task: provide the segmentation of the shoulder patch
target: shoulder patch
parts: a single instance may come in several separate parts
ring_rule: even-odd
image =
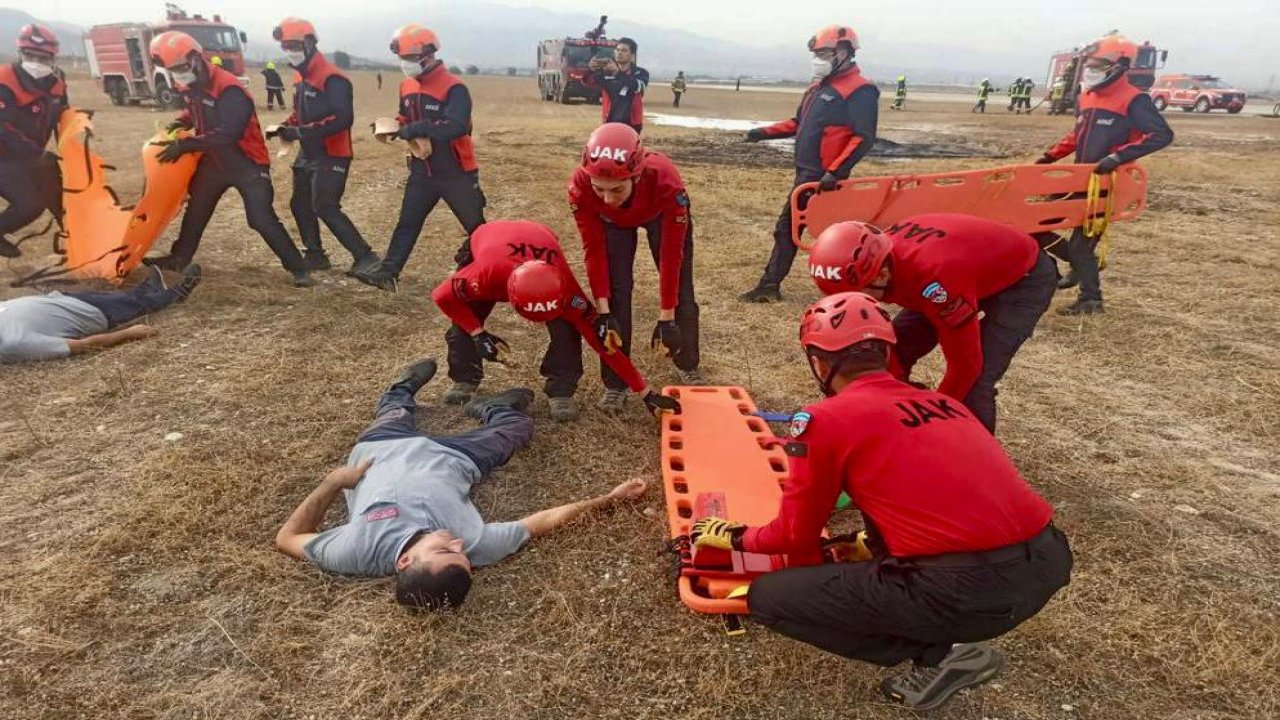
[[[675,200],[678,205],[682,207],[690,207],[690,201],[687,192],[681,192],[676,195]]]
[[[576,310],[583,311],[587,309],[588,305],[587,301],[579,295],[575,294],[570,301],[570,306]]]
[[[934,281],[925,286],[922,292],[922,297],[936,304],[945,305],[949,299],[949,294],[943,285],[939,281]]]
[[[467,278],[460,278],[454,277],[451,282],[452,293],[456,298],[464,300],[468,299],[470,295]]]
[[[800,437],[807,429],[812,417],[810,413],[802,411],[793,414],[789,429],[789,435],[793,438]]]

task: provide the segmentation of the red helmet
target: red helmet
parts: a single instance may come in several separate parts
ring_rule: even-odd
[[[892,240],[875,226],[857,221],[847,221],[831,225],[821,233],[810,250],[808,265],[810,274],[820,291],[827,295],[851,291],[860,291],[875,280],[891,251]]]
[[[17,47],[19,51],[26,51],[46,54],[52,56],[56,56],[59,50],[59,42],[55,34],[47,27],[34,23],[23,26],[20,30],[17,37]]]
[[[193,55],[199,57],[203,50],[200,44],[193,38],[185,33],[177,31],[167,31],[154,37],[150,45],[150,53],[153,59],[153,63],[164,68],[169,68],[190,62]]]
[[[1121,35],[1114,34],[1105,36],[1086,47],[1083,54],[1088,58],[1094,58],[1106,60],[1117,65],[1122,60],[1127,60],[1127,65],[1131,65],[1136,59],[1138,51],[1138,46]]]
[[[808,43],[808,48],[810,52],[827,49],[836,50],[841,42],[848,43],[854,51],[861,48],[857,34],[851,27],[834,25],[830,25],[818,30]]]
[[[273,30],[272,37],[278,42],[304,42],[308,37],[315,43],[318,39],[316,31],[311,21],[291,16],[282,20]]]
[[[806,310],[800,329],[800,342],[806,350],[815,349],[831,352],[839,352],[866,340],[878,340],[891,344],[896,344],[896,336],[890,317],[877,300],[868,295],[856,292],[841,292],[820,299]]]
[[[589,176],[600,179],[621,180],[633,178],[642,171],[645,157],[645,153],[640,136],[631,126],[621,123],[607,123],[597,128],[589,137],[583,151],[581,165]]]
[[[426,54],[440,51],[440,43],[436,34],[431,30],[417,24],[412,23],[401,27],[394,32],[390,42],[390,51],[399,56],[421,56]]]
[[[508,298],[518,314],[531,321],[541,323],[548,322],[562,315],[564,298],[564,284],[561,270],[555,266],[541,260],[533,260],[522,263],[512,271],[507,284]]]

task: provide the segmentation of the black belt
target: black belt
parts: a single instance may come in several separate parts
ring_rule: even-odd
[[[903,564],[913,564],[919,566],[974,566],[996,564],[1019,558],[1030,559],[1032,548],[1053,538],[1056,533],[1056,529],[1051,522],[1043,530],[1024,542],[984,551],[974,552],[947,553],[936,555],[900,559]]]

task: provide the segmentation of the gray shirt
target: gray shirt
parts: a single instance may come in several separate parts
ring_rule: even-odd
[[[424,437],[411,437],[356,444],[347,462],[352,467],[371,457],[375,461],[355,488],[345,491],[349,523],[327,530],[308,542],[304,549],[307,558],[324,570],[347,575],[388,576],[395,574],[395,562],[409,540],[418,533],[446,529],[463,541],[466,556],[474,567],[492,564],[517,551],[530,537],[521,522],[486,523],[468,497],[473,483],[480,479],[480,471],[468,456]]]
[[[46,295],[22,297],[0,302],[0,363],[13,363],[63,358],[71,354],[66,338],[79,338],[108,331],[108,320],[101,311],[89,304],[54,291]]]

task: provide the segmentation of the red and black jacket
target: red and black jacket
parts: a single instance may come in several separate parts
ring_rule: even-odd
[[[877,131],[879,90],[872,81],[862,76],[859,67],[854,66],[812,84],[805,93],[794,118],[762,128],[769,139],[795,137],[795,159],[798,182],[814,181],[829,172],[840,178],[847,178],[854,167],[874,146]]]
[[[231,169],[246,159],[258,165],[269,165],[269,154],[251,97],[235,75],[219,67],[210,65],[211,77],[199,87],[189,87],[182,93],[188,108],[178,117],[180,121],[195,129],[195,136],[184,141],[191,150],[203,152],[224,168]]]
[[[629,69],[620,71],[612,76],[597,71],[590,76],[590,84],[601,88],[602,120],[605,123],[615,122],[629,125],[638,132],[642,132],[644,117],[644,93],[650,81],[650,75],[646,69],[632,65]]]
[[[1079,96],[1075,127],[1066,136],[1046,152],[1046,156],[1056,160],[1075,152],[1076,163],[1094,163],[1114,153],[1121,162],[1129,162],[1164,148],[1174,140],[1174,134],[1148,94],[1129,83],[1127,77],[1122,77],[1104,87],[1084,92]]]
[[[298,127],[301,156],[312,160],[322,158],[351,158],[353,153],[350,129],[354,120],[353,91],[351,82],[338,68],[317,51],[306,63],[303,69],[296,74],[292,113],[283,124]]]
[[[34,80],[14,64],[0,65],[0,161],[27,161],[37,159],[43,155],[47,144],[68,104],[66,85],[61,76],[55,75],[40,81]]]
[[[433,175],[447,176],[477,171],[471,135],[472,127],[471,120],[472,102],[468,90],[459,78],[448,72],[441,63],[437,63],[419,76],[402,80],[400,87],[400,105],[398,119],[402,127],[401,138],[428,138],[432,145],[432,154],[425,160],[409,158],[411,169]]]

